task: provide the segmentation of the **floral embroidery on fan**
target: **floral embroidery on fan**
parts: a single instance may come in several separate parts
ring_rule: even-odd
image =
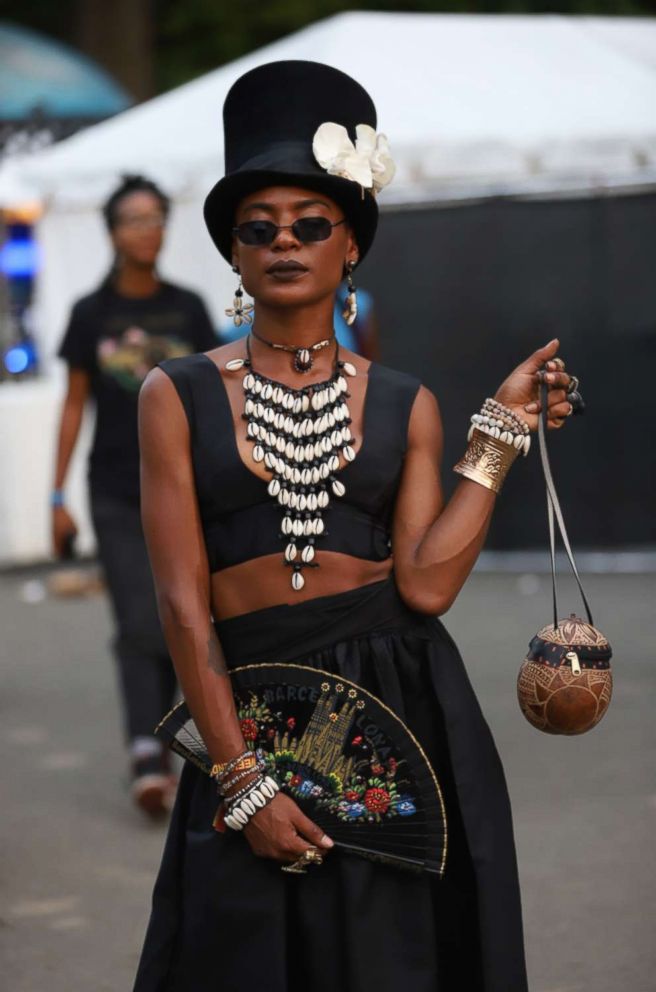
[[[288,794],[297,799],[313,799],[317,806],[344,823],[381,823],[391,818],[413,816],[417,811],[416,801],[409,791],[410,783],[405,776],[402,758],[380,753],[388,747],[388,742],[377,739],[376,744],[365,732],[353,736],[353,725],[363,704],[352,689],[346,694],[341,683],[332,686],[326,681],[310,716],[301,730],[297,732],[297,718],[276,710],[252,689],[246,699],[238,698],[238,716],[247,746],[258,753],[266,768]]]

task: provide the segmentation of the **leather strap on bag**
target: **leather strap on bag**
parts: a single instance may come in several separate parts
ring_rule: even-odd
[[[590,607],[584,592],[568,537],[562,512],[556,491],[548,455],[547,443],[548,399],[548,387],[545,381],[543,371],[540,383],[540,392],[541,410],[538,421],[538,436],[540,455],[546,485],[547,507],[549,532],[553,595],[554,629],[558,628],[558,620],[556,576],[555,539],[555,527],[554,518],[557,523],[565,550],[582,598],[590,625],[594,626]]]

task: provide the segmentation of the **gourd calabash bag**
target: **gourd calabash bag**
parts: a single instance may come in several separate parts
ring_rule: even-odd
[[[526,719],[537,729],[553,734],[576,735],[590,730],[603,718],[612,695],[611,648],[607,638],[594,626],[591,611],[582,586],[566,530],[549,463],[546,439],[547,413],[547,387],[542,376],[541,387],[541,410],[538,426],[538,436],[541,460],[546,486],[553,593],[553,623],[542,628],[530,642],[528,655],[520,668],[517,685],[519,705]],[[587,621],[574,614],[559,622],[556,591],[555,542],[554,516],[557,522],[564,547],[584,604]]]

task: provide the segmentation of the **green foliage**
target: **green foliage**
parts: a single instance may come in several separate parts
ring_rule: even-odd
[[[159,0],[157,19],[158,52],[157,59],[158,85],[163,90],[208,71],[319,20],[346,11],[448,12],[455,13],[549,13],[619,15],[654,13],[654,0],[525,0],[398,0],[360,0],[354,3],[342,0],[195,0]]]
[[[343,0],[152,0],[152,34],[155,51],[156,88],[160,92],[178,85],[319,20],[341,12],[357,10],[412,12],[491,13],[545,13],[623,15],[653,15],[656,11],[656,0],[440,0],[361,0],[354,2]],[[0,0],[0,18],[18,23],[75,45],[81,0]],[[108,12],[100,5],[104,17]]]
[[[75,0],[59,0],[55,3],[50,0],[0,0],[0,21],[7,21],[45,34],[69,44],[73,44],[74,26]]]

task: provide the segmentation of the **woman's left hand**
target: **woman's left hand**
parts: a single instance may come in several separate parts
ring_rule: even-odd
[[[572,405],[569,400],[567,391],[572,380],[570,374],[565,371],[562,359],[555,361],[559,345],[558,339],[554,339],[545,346],[537,350],[513,371],[497,390],[494,399],[511,409],[517,416],[526,421],[532,431],[536,431],[538,426],[538,416],[541,410],[539,391],[540,379],[538,371],[546,367],[546,380],[548,387],[548,427],[553,430],[562,427],[566,419],[572,412]]]

